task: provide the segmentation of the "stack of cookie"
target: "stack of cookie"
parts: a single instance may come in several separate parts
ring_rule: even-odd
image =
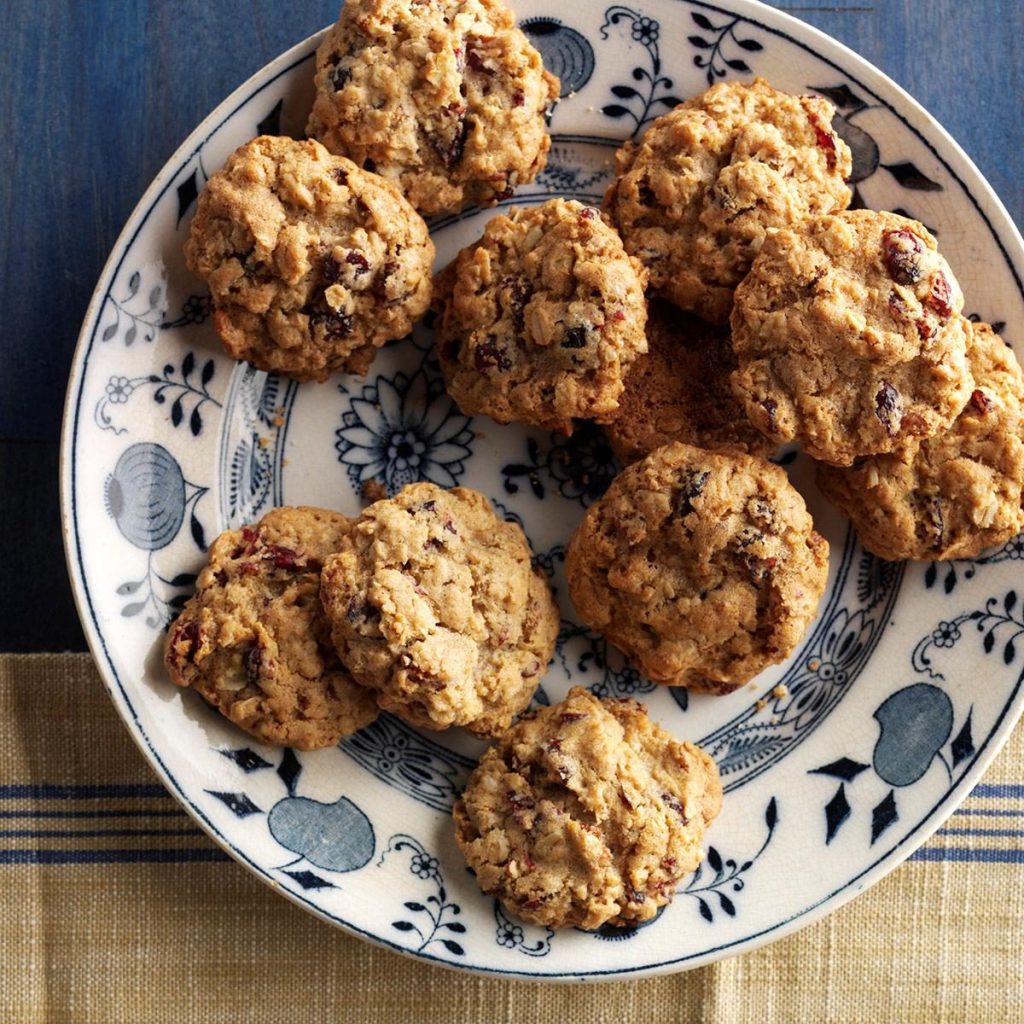
[[[367,371],[378,347],[403,335],[433,305],[437,355],[450,394],[464,412],[569,433],[580,419],[602,424],[625,469],[574,530],[565,555],[570,594],[579,614],[656,682],[722,696],[791,655],[813,620],[828,577],[828,547],[783,469],[767,460],[780,442],[797,441],[820,464],[820,488],[854,520],[865,546],[886,559],[970,556],[1024,528],[1024,379],[1010,351],[989,328],[963,318],[960,286],[924,226],[891,213],[849,212],[851,152],[831,128],[834,109],[824,98],[783,94],[763,81],[718,84],[655,121],[640,141],[622,146],[603,211],[563,198],[500,215],[432,281],[434,250],[423,216],[500,202],[543,169],[550,143],[544,117],[559,88],[500,0],[350,0],[317,52],[316,98],[305,141],[263,136],[240,148],[204,188],[186,247],[187,265],[210,284],[218,333],[232,356],[303,381]],[[164,648],[168,672],[262,741],[310,749],[333,745],[386,710],[423,729],[462,727],[493,740],[455,809],[456,839],[482,887],[522,918],[551,927],[637,924],[652,917],[699,862],[705,829],[719,812],[722,788],[710,757],[657,728],[637,701],[600,700],[579,688],[554,707],[526,710],[554,651],[560,613],[519,526],[500,520],[483,494],[420,482],[369,506],[356,520],[322,509],[284,508],[220,537]]]

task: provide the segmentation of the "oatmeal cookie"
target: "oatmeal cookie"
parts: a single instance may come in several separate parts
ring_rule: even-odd
[[[620,239],[591,206],[556,198],[537,207],[517,209],[489,220],[481,240],[461,252],[435,283],[437,350],[450,394],[466,414],[485,413],[501,423],[517,421],[571,434],[573,417],[602,420],[614,412],[623,389],[623,376],[638,355],[646,351],[646,306],[642,268],[624,252]]]
[[[330,746],[374,720],[378,712],[374,692],[357,685],[338,660],[319,601],[320,573],[324,559],[335,551],[350,528],[350,520],[338,513],[309,507],[284,507],[271,511],[257,524],[222,533],[210,547],[208,563],[199,575],[196,590],[169,631],[165,645],[165,664],[174,683],[193,688],[230,720],[263,742],[307,750]]]
[[[975,324],[968,356],[975,387],[951,429],[897,452],[857,460],[851,468],[819,467],[818,482],[823,493],[851,518],[863,545],[880,558],[938,560],[975,557],[988,547],[1001,544],[1024,529],[1024,377],[1012,351],[988,324]]]
[[[283,373],[300,380],[324,380],[332,372],[366,373],[378,346],[406,334],[429,305],[434,247],[424,222],[393,185],[340,157],[332,156],[318,143],[264,135],[239,148],[203,188],[185,249],[187,267],[208,284],[213,298],[215,326],[228,353],[266,371]]]
[[[738,287],[732,319],[733,346],[740,364],[731,381],[753,424],[775,441],[799,440],[813,458],[836,465],[849,465],[856,457],[893,451],[913,440],[934,435],[955,421],[972,389],[966,354],[969,323],[959,314],[964,300],[957,282],[930,233],[919,223],[891,213],[863,210],[809,220],[798,230],[779,230],[768,237],[746,280]]]
[[[306,130],[329,148],[397,184],[424,215],[457,211],[471,204],[490,205],[511,195],[518,185],[532,181],[545,165],[550,142],[544,115],[559,93],[558,80],[543,69],[541,57],[515,25],[511,11],[498,0],[347,0],[336,23],[317,50],[316,98]]]
[[[370,505],[341,544],[338,553],[325,562],[322,578],[322,598],[340,657],[358,681],[377,690],[380,705],[415,725],[436,730],[461,725],[479,735],[497,735],[527,706],[553,653],[560,618],[544,577],[532,569],[530,547],[519,525],[498,520],[486,496],[465,488],[443,489],[429,482],[409,485],[395,497]]]
[[[815,530],[803,500],[781,468],[758,457],[732,452],[714,453],[674,442],[621,472],[600,502],[593,504],[571,538],[566,555],[566,571],[572,600],[583,621],[627,654],[640,672],[656,682],[723,694],[734,689],[770,665],[784,660],[800,641],[814,616],[828,577],[828,544]]]
[[[649,351],[637,359],[626,378],[618,409],[606,423],[606,430],[617,458],[626,465],[675,440],[710,450],[730,449],[768,456],[776,446],[750,424],[730,388],[730,372],[737,367],[727,330],[706,323],[657,298],[650,304],[646,335]]]
[[[786,95],[759,78],[752,83],[722,82],[655,120],[638,143],[627,142],[616,154],[617,177],[605,198],[605,207],[622,234],[627,251],[640,258],[649,270],[651,291],[715,323],[727,323],[735,287],[743,279],[770,229],[795,226],[807,217],[841,211],[848,206],[852,195],[845,182],[852,170],[850,148],[830,129],[835,107],[822,97]]]
[[[498,898],[510,913],[541,926],[595,929],[606,923],[626,927],[649,920],[672,898],[680,880],[699,866],[705,830],[720,811],[722,791],[716,767],[709,756],[691,743],[678,741],[649,720],[645,706],[630,699],[600,699],[578,686],[560,704],[528,712],[485,753],[454,809],[456,840],[483,891]]]

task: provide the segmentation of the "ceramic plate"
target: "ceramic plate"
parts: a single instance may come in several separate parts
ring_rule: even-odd
[[[832,547],[829,585],[815,623],[792,659],[725,698],[654,687],[574,619],[563,577],[564,547],[572,528],[617,472],[603,435],[585,428],[566,438],[462,415],[445,394],[426,328],[382,351],[367,376],[300,386],[227,359],[214,336],[208,296],[183,267],[182,250],[198,191],[237,146],[260,132],[301,134],[311,102],[315,37],[273,61],[212,112],[162,170],[130,219],[99,282],[83,328],[70,381],[63,440],[63,516],[70,569],[85,630],[119,712],[164,783],[224,849],[285,895],[334,924],[408,954],[478,971],[543,978],[577,978],[670,971],[698,965],[779,937],[835,909],[897,865],[951,814],[1009,733],[1023,702],[1024,604],[1017,596],[1024,536],[977,559],[932,565],[884,563],[869,555],[814,489],[812,467],[800,454],[781,458]],[[189,595],[210,539],[281,504],[317,504],[357,513],[363,483],[378,480],[392,493],[416,478],[476,488],[490,495],[500,513],[522,524],[560,599],[564,619],[556,656],[536,699],[554,702],[573,684],[648,701],[654,718],[678,736],[696,740],[718,760],[727,796],[703,865],[658,918],[636,931],[555,932],[514,921],[476,887],[453,843],[450,808],[482,746],[463,733],[426,734],[387,716],[331,750],[299,754],[260,745],[164,677],[159,658],[164,628]],[[857,203],[908,213],[935,231],[968,296],[967,311],[994,323],[1024,323],[1024,248],[1004,209],[969,159],[932,119],[891,81],[839,44],[787,16],[750,1],[639,0],[636,5],[575,4],[558,21],[544,0],[518,0],[521,24],[562,82],[548,168],[515,202],[565,195],[598,204],[608,182],[614,149],[679,101],[724,78],[763,76],[783,90],[826,94],[838,108],[837,128],[853,149]],[[470,212],[434,223],[439,265],[479,235],[489,212]]]

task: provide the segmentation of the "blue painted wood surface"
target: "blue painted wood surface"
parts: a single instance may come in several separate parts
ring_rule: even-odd
[[[66,378],[77,333],[96,279],[121,228],[147,184],[196,123],[229,92],[278,53],[335,18],[337,0],[280,3],[275,0],[7,0],[0,9],[0,123],[4,130],[0,172],[0,235],[6,246],[0,293],[0,563],[20,588],[0,587],[0,650],[53,649],[82,646],[63,575],[57,515],[56,450]],[[1020,162],[1024,132],[1019,106],[1024,90],[1024,0],[804,0],[774,4],[836,37],[896,79],[948,128],[988,177],[1018,224],[1024,219],[1024,177]]]

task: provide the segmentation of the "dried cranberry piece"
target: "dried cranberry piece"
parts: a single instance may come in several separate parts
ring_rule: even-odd
[[[835,136],[833,132],[824,126],[818,116],[814,112],[809,112],[809,119],[814,129],[818,146],[825,150],[827,162],[830,169],[835,169],[837,157]]]
[[[931,289],[925,301],[925,305],[932,309],[941,317],[948,318],[953,315],[952,298],[952,289],[949,281],[944,273],[940,272],[933,277]]]
[[[889,436],[894,437],[899,433],[902,417],[902,404],[900,395],[897,389],[888,381],[884,381],[875,396],[876,414]]]
[[[776,428],[776,423],[777,403],[771,399],[765,399],[760,404],[765,411],[768,419],[768,429],[774,431]]]
[[[199,646],[199,635],[198,624],[192,619],[176,625],[170,647],[176,659],[192,660]]]
[[[335,91],[341,91],[350,79],[352,73],[350,67],[346,67],[341,64],[337,64],[329,73],[329,79]]]
[[[986,415],[991,405],[991,401],[984,392],[979,389],[975,389],[972,393],[969,400],[971,405],[980,415]]]
[[[443,138],[435,140],[435,145],[443,162],[449,171],[455,168],[463,157],[466,142],[470,128],[470,122],[463,112],[459,112],[453,133],[451,138]]]
[[[676,515],[685,516],[693,511],[693,501],[701,495],[711,475],[710,471],[697,470],[688,472],[683,478],[676,497]]]
[[[505,280],[507,306],[514,326],[518,334],[522,334],[525,329],[525,307],[532,295],[532,291],[528,283],[517,277],[510,277]]]
[[[271,560],[276,568],[285,569],[291,569],[297,567],[301,557],[295,550],[277,545],[268,545],[265,552],[264,557]]]
[[[567,349],[583,349],[587,344],[587,328],[581,324],[567,329],[561,343],[561,347]]]
[[[515,90],[513,94],[513,107],[522,107],[525,103],[525,93],[521,90]]]
[[[443,529],[448,532],[452,534],[457,536],[458,532],[451,517],[446,519],[443,525]]]
[[[672,857],[666,857],[661,860],[660,865],[663,870],[671,872],[675,867],[677,863],[676,859]]]
[[[689,818],[685,815],[683,806],[679,800],[668,793],[662,792],[661,797],[666,806],[677,813],[682,820],[683,825],[689,825]]]
[[[927,318],[923,317],[918,319],[915,323],[916,328],[921,339],[925,341],[929,340],[935,334],[935,329],[932,323]]]
[[[355,320],[351,315],[327,309],[328,310],[315,310],[308,314],[311,326],[323,326],[326,340],[339,340],[350,335]]]
[[[480,373],[492,368],[503,373],[511,369],[512,363],[505,348],[497,343],[497,339],[493,335],[476,347],[474,354],[474,362],[476,368]]]
[[[563,724],[578,721],[588,716],[584,713],[564,712],[559,717],[559,722]]]
[[[246,677],[250,685],[256,686],[259,682],[260,672],[262,661],[262,651],[258,644],[249,648],[246,652],[243,659],[243,665]]]
[[[890,277],[898,284],[911,285],[919,281],[922,275],[919,258],[923,248],[921,239],[911,231],[902,228],[884,231],[882,239],[883,258]]]
[[[593,207],[587,206],[579,214],[580,219],[588,221],[594,219],[597,215],[596,211]]]
[[[494,199],[497,203],[510,198],[515,194],[515,187],[508,185],[499,191],[495,190],[494,195]]]
[[[327,287],[340,281],[342,272],[342,265],[331,255],[326,255],[321,259],[320,268],[321,278]]]
[[[348,185],[348,176],[346,171],[342,168],[337,168],[331,172],[331,176],[336,183],[340,185]]]
[[[355,250],[351,250],[345,257],[346,263],[352,266],[356,267],[356,276],[361,276],[370,271],[370,265],[364,254]]]
[[[894,291],[890,293],[888,300],[888,307],[893,317],[898,320],[903,320],[907,319],[908,307],[901,295]]]
[[[496,74],[495,70],[485,64],[483,59],[476,50],[469,48],[466,57],[466,65],[473,71],[492,77]]]
[[[521,676],[524,678],[528,678],[538,674],[541,668],[540,661],[535,659],[528,667],[521,672]]]

